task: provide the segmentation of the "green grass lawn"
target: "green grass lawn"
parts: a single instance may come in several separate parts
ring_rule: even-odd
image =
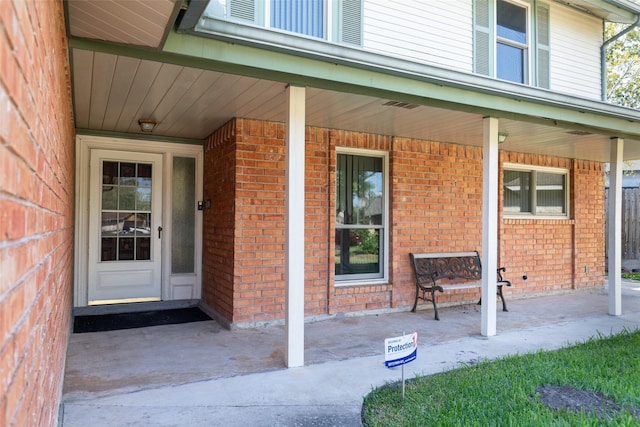
[[[477,364],[430,376],[407,380],[404,401],[402,400],[400,383],[393,383],[374,390],[364,398],[363,421],[366,426],[599,426],[607,425],[622,426],[640,426],[640,412],[633,412],[632,407],[640,408],[640,330],[623,332],[608,338],[594,338],[585,343],[554,351],[512,356],[493,361],[484,361]],[[622,407],[622,411],[608,410],[606,415],[552,408],[541,403],[537,390],[544,385],[563,386],[599,393]],[[429,357],[423,349],[417,357]]]

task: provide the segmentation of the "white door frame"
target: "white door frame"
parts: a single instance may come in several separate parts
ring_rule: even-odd
[[[162,263],[162,300],[185,299],[199,300],[201,296],[202,246],[202,214],[196,215],[195,234],[195,272],[191,274],[171,275],[171,208],[172,204],[171,183],[173,157],[194,157],[196,164],[196,199],[201,201],[203,190],[203,149],[202,145],[183,144],[143,140],[83,135],[77,135],[76,140],[76,190],[74,264],[74,307],[86,307],[88,303],[88,285],[89,219],[89,184],[91,150],[95,149],[131,152],[144,152],[162,154],[164,159],[162,184],[163,190],[163,216]]]

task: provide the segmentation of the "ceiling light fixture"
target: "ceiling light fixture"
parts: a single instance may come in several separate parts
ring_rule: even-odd
[[[146,132],[152,132],[156,125],[157,125],[157,121],[153,119],[139,119],[138,121],[141,131]]]

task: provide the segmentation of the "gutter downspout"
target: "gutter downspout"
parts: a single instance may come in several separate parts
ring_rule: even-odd
[[[606,103],[607,100],[607,70],[606,55],[606,51],[609,45],[628,33],[640,24],[640,15],[637,15],[637,20],[619,33],[613,36],[609,39],[604,42],[601,47],[601,100]]]

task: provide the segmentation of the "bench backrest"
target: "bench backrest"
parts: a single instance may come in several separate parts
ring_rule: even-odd
[[[479,255],[476,250],[471,252],[435,253],[410,254],[418,284],[426,284],[432,280],[445,279],[454,279],[458,278],[472,280],[480,280],[482,277],[482,269]]]

